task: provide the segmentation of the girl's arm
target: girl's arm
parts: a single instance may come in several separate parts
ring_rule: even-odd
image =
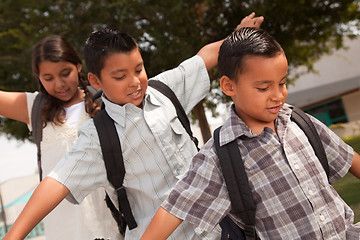
[[[141,240],[166,240],[175,230],[182,222],[183,220],[180,219],[171,214],[161,207],[160,207],[154,216],[148,227],[144,233],[141,238]]]
[[[27,101],[26,94],[23,92],[10,92],[0,91],[0,115],[8,118],[23,122],[27,124],[29,123],[29,118],[28,114]]]
[[[204,62],[207,69],[208,71],[217,65],[218,58],[218,54],[220,47],[224,40],[219,41],[208,44],[201,48],[197,54],[197,55],[201,56]],[[262,23],[264,19],[262,16],[258,17],[255,17],[255,13],[251,13],[251,14],[242,19],[241,23],[236,27],[236,31],[237,30],[243,27],[252,27],[259,28]]]
[[[360,158],[359,154],[354,151],[354,158],[353,156],[352,164],[349,170],[349,172],[353,174],[355,176],[360,179]]]
[[[3,239],[4,240],[20,240],[24,239],[35,226],[49,213],[66,197],[69,191],[65,186],[54,179],[47,177],[41,182],[35,190],[30,199],[17,219]]]

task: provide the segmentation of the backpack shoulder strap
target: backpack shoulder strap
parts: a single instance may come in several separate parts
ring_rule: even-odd
[[[101,89],[96,89],[90,85],[86,85],[88,86],[86,87],[91,96],[93,103],[94,101],[97,105],[101,107],[103,103],[101,97],[101,96],[103,92]]]
[[[171,89],[171,88],[162,82],[157,80],[149,80],[148,85],[153,88],[157,90],[170,99],[176,110],[177,114],[178,117],[182,125],[183,126],[190,137],[195,144],[198,150],[199,150],[198,143],[198,138],[194,137],[190,126],[190,122],[181,104],[175,94]]]
[[[43,126],[44,124],[42,120],[41,111],[43,107],[47,100],[45,96],[41,93],[39,93],[35,98],[35,99],[33,103],[31,114],[32,137],[32,141],[36,144],[37,148],[37,158],[40,181],[42,180],[41,155],[41,151],[40,144],[42,140],[42,136]]]
[[[325,171],[328,178],[329,180],[329,168],[328,161],[323,145],[316,129],[313,123],[309,117],[305,112],[300,109],[296,107],[295,106],[292,112],[291,118],[302,130],[306,135],[310,143],[314,150],[316,155],[320,161]]]
[[[232,212],[238,216],[242,219],[245,225],[244,234],[245,232],[246,239],[256,239],[255,224],[255,218],[256,206],[253,199],[252,194],[241,156],[236,141],[233,141],[223,146],[220,146],[219,141],[219,134],[221,126],[214,130],[214,142],[217,154],[225,181],[228,190],[231,203],[232,207]]]
[[[104,108],[93,118],[99,138],[106,169],[107,173],[107,177],[109,181],[114,187],[116,191],[118,199],[119,207],[119,212],[113,212],[113,210],[116,210],[115,206],[109,207],[112,211],[114,217],[118,224],[121,234],[124,234],[125,232],[126,225],[128,225],[129,229],[133,229],[137,227],[137,224],[133,216],[127,196],[126,191],[122,184],[124,179],[125,173],[125,168],[122,153],[120,141],[113,121]],[[111,202],[109,197],[107,195],[107,203]]]

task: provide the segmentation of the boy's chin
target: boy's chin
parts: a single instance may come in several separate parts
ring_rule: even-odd
[[[136,105],[137,107],[142,109],[143,108],[143,104],[141,103],[138,105]]]

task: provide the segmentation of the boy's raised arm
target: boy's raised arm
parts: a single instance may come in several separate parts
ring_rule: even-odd
[[[353,159],[352,164],[349,170],[351,174],[352,173],[355,176],[360,179],[360,158],[359,154],[354,151],[354,155]]]
[[[171,214],[161,207],[160,207],[154,216],[148,227],[144,233],[141,238],[141,240],[164,240],[168,238],[173,232],[182,222],[183,220],[180,219]]]
[[[197,54],[198,55],[202,57],[206,67],[208,71],[217,65],[219,48],[223,42],[223,40],[219,40],[221,41],[214,42],[206,45],[199,50]],[[255,13],[251,13],[251,14],[243,18],[241,22],[236,28],[237,29],[244,27],[252,27],[259,28],[262,23],[264,19],[262,16],[258,17],[255,17]]]
[[[47,177],[41,182],[35,190],[30,199],[17,219],[3,239],[4,240],[20,240],[24,239],[35,226],[49,213],[66,197],[69,191],[65,186],[54,179]]]

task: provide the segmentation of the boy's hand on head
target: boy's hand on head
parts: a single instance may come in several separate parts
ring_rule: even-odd
[[[259,28],[261,25],[264,19],[264,17],[263,16],[257,17],[255,17],[255,13],[254,12],[247,16],[242,19],[240,24],[236,27],[236,31],[237,30],[243,27],[250,27]]]

